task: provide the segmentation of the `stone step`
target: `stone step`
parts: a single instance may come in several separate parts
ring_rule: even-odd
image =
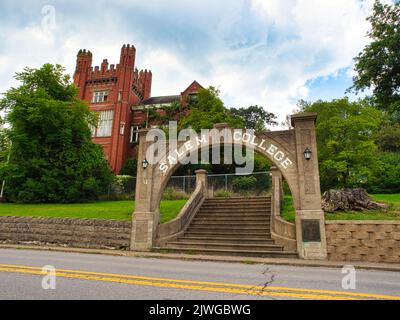
[[[270,218],[271,214],[267,213],[246,212],[238,212],[240,213],[234,212],[200,212],[196,214],[196,218],[197,216],[204,217],[202,216],[209,217],[236,217],[241,218],[239,217],[245,218],[249,218],[253,217],[260,218],[258,217],[265,218]]]
[[[247,230],[249,228],[270,228],[270,224],[269,223],[257,222],[235,222],[234,220],[230,221],[213,221],[207,220],[205,221],[198,221],[192,222],[190,226],[193,227],[203,227],[201,226],[207,227],[230,228],[239,229],[243,229]]]
[[[242,208],[244,209],[238,208],[206,208],[202,207],[199,211],[199,213],[235,213],[239,214],[254,213],[264,214],[266,215],[270,214],[271,210],[269,209],[262,209]]]
[[[251,202],[239,201],[214,201],[206,200],[205,199],[204,204],[215,205],[230,205],[247,206],[247,205],[251,206],[270,205],[271,205],[271,202],[269,201],[255,201]]]
[[[250,217],[252,218],[246,217],[237,217],[227,216],[225,217],[213,216],[209,215],[211,216],[196,216],[192,221],[192,223],[205,222],[210,222],[208,221],[215,222],[224,222],[229,223],[233,222],[240,223],[270,223],[270,219],[265,217]]]
[[[204,205],[215,206],[236,206],[234,205],[241,207],[249,206],[254,207],[271,206],[271,202],[267,201],[263,202],[260,201],[256,202],[245,202],[225,201],[215,201],[205,200],[204,203]]]
[[[271,213],[271,209],[267,208],[260,209],[246,208],[240,208],[234,207],[230,208],[226,207],[216,208],[211,207],[209,208],[202,207],[198,212],[207,213],[235,213],[239,214],[252,213],[258,213],[265,214],[267,215]]]
[[[271,237],[271,233],[268,229],[268,231],[264,230],[251,231],[239,230],[229,230],[231,231],[216,229],[211,229],[203,228],[205,229],[198,228],[194,228],[196,229],[190,229],[186,232],[191,235],[196,234],[206,234],[210,236],[214,235],[213,234],[221,236],[229,236],[231,237],[237,235],[242,237],[264,236],[269,238]]]
[[[211,204],[203,203],[202,208],[213,209],[220,209],[227,208],[232,209],[230,208],[237,209],[245,209],[260,210],[271,209],[271,204],[248,205],[234,204]]]
[[[252,204],[267,203],[271,203],[271,199],[261,199],[245,200],[237,198],[225,199],[227,198],[208,198],[203,200],[205,201],[203,202],[212,203],[227,203]]]
[[[204,204],[223,205],[235,204],[238,205],[256,205],[254,206],[261,205],[266,205],[271,204],[271,201],[270,200],[256,201],[244,201],[226,200],[212,200],[206,199],[204,202]]]
[[[243,198],[207,198],[183,235],[176,240],[167,243],[163,249],[173,252],[196,254],[225,255],[249,257],[297,258],[297,252],[285,252],[282,246],[277,245],[271,236],[270,226],[271,224],[271,197],[259,197]]]
[[[228,198],[220,197],[214,197],[206,198],[207,201],[242,201],[246,202],[257,201],[267,201],[267,200],[271,201],[271,197],[269,196],[264,196],[266,197],[260,196],[253,196],[249,197],[232,197]]]
[[[195,217],[192,221],[192,223],[205,222],[213,222],[220,223],[218,222],[235,223],[245,224],[248,223],[265,223],[270,224],[271,220],[267,218],[263,217],[248,217],[250,218],[245,217],[225,216],[198,216],[200,217]]]
[[[167,248],[155,248],[155,250],[167,250],[171,252],[193,254],[217,255],[228,256],[255,257],[274,258],[297,258],[298,256],[296,252],[280,251],[255,250],[250,251],[248,250],[237,250],[215,249],[203,249],[199,250],[198,248],[192,247],[184,249],[171,246]]]
[[[256,237],[251,238],[251,237],[246,238],[244,237],[230,237],[226,236],[218,238],[218,237],[191,236],[185,235],[185,236],[178,238],[178,241],[184,240],[185,241],[189,241],[195,243],[201,243],[205,241],[209,243],[237,243],[244,244],[242,243],[255,244],[274,244],[274,240],[263,237],[258,238]]]
[[[263,211],[263,212],[272,210],[270,206],[247,206],[227,205],[220,206],[212,205],[202,205],[201,210],[207,211],[208,210],[218,211],[219,210],[226,210],[245,211]]]
[[[270,231],[266,232],[256,233],[252,233],[241,231],[211,231],[207,229],[205,230],[187,230],[184,234],[184,236],[197,236],[215,238],[215,237],[222,238],[239,237],[255,239],[255,238],[264,239],[271,239],[271,235]]]
[[[197,248],[198,250],[205,249],[214,249],[237,250],[245,250],[252,251],[256,250],[277,251],[283,251],[283,247],[278,245],[270,244],[243,244],[224,242],[213,242],[213,243],[205,241],[203,242],[194,242],[186,240],[182,240],[180,241],[176,241],[168,243],[166,247],[170,247],[181,248],[185,249],[188,248]]]
[[[250,232],[257,231],[270,231],[269,226],[265,225],[259,226],[246,225],[242,225],[238,224],[240,225],[232,225],[234,226],[228,225],[218,225],[214,226],[202,225],[197,225],[192,227],[192,225],[189,226],[189,229],[202,229],[206,230],[208,229],[212,231],[220,230],[222,231],[226,230],[227,231],[252,231]]]
[[[210,219],[217,218],[222,220],[223,219],[236,220],[240,221],[255,220],[259,221],[262,220],[268,221],[272,220],[270,215],[262,214],[247,214],[225,213],[198,213],[195,217],[194,219]]]
[[[231,224],[209,223],[199,223],[195,224],[191,224],[188,229],[188,231],[203,231],[208,229],[211,231],[222,231],[237,232],[242,231],[251,234],[254,230],[257,234],[265,232],[270,232],[270,225],[258,225],[248,224],[244,225],[238,224],[233,225]]]

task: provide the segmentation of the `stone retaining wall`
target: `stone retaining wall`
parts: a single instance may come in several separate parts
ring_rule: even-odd
[[[129,249],[131,233],[131,222],[125,221],[90,219],[47,218],[19,217],[0,217],[0,242],[11,243],[30,243],[46,245],[54,245],[76,247],[93,248]]]
[[[379,262],[400,263],[400,221],[326,221],[326,231],[328,256],[329,260],[342,261],[358,261]]]

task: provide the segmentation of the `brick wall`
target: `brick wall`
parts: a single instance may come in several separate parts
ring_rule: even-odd
[[[400,263],[400,221],[327,221],[326,225],[327,247],[329,260],[342,261],[358,261],[377,262]]]
[[[100,248],[129,249],[131,229],[131,222],[125,221],[104,220],[90,219],[44,218],[18,217],[0,217],[0,242],[13,243],[30,243],[46,245],[56,245],[89,248]]]

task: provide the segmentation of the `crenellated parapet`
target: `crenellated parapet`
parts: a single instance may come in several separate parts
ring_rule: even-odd
[[[118,64],[109,64],[108,59],[104,59],[100,66],[92,66],[93,54],[89,51],[83,49],[78,52],[76,68],[74,76],[74,82],[80,89],[87,85],[94,86],[92,85],[116,84],[120,78],[129,79],[133,93],[141,100],[149,98],[151,94],[152,76],[152,72],[146,69],[140,71],[135,67],[136,51],[134,45],[124,45],[121,49],[120,60]]]
[[[147,99],[150,98],[151,94],[152,76],[152,72],[149,70],[145,69],[145,70],[140,71],[139,76],[139,82],[141,85],[142,90],[143,94],[143,99]]]

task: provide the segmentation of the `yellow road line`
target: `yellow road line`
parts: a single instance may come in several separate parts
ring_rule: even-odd
[[[289,296],[289,293],[297,294],[296,292],[309,295],[311,293],[315,293],[317,297],[321,298],[325,295],[339,295],[341,300],[345,297],[365,298],[383,299],[400,300],[400,296],[395,296],[363,293],[347,292],[336,291],[328,290],[291,288],[287,287],[268,287],[240,284],[236,284],[212,282],[199,281],[149,277],[129,275],[107,273],[62,269],[56,269],[57,275],[64,274],[78,274],[82,279],[85,275],[87,277],[92,275],[98,278],[104,278],[118,280],[115,282],[123,282],[131,279],[142,280],[152,283],[156,281],[170,282],[180,284],[190,284],[192,288],[195,285],[212,286],[225,287],[229,287],[229,291],[233,288],[245,288],[249,290],[243,290],[241,291],[260,294],[261,291],[266,293],[266,295],[271,295],[272,291],[284,291],[282,292],[277,292],[280,294],[284,293],[284,296]],[[5,264],[0,264],[0,268],[3,267],[0,271],[15,272],[19,272],[20,269],[39,270],[39,274],[41,274],[41,267],[24,266]],[[170,286],[177,286],[174,284],[167,284]],[[119,279],[113,279],[117,277]]]
[[[265,292],[253,290],[249,290],[230,288],[224,288],[193,285],[179,284],[166,283],[138,280],[109,277],[90,275],[75,274],[71,273],[56,272],[57,277],[62,277],[79,279],[101,281],[121,283],[130,284],[151,286],[177,289],[181,289],[212,292],[229,293],[250,295],[263,296],[294,297],[292,298],[308,299],[331,300],[356,300],[352,298],[333,296],[308,294],[277,292]],[[13,268],[0,268],[0,271],[5,272],[12,272],[30,274],[43,275],[42,271],[27,269],[26,270],[19,268],[17,269]]]

